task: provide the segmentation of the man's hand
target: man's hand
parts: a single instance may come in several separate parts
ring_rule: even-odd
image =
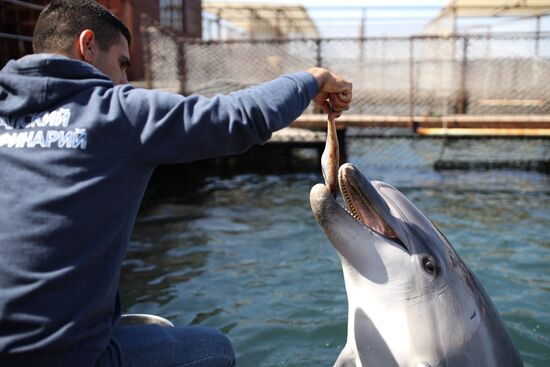
[[[318,94],[314,97],[314,101],[325,113],[330,114],[335,118],[340,116],[342,112],[349,109],[349,106],[352,99],[352,83],[329,71],[322,68],[314,67],[307,70],[310,73],[315,77],[319,88]]]

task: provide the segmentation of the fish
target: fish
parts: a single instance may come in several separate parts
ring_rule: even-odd
[[[332,113],[329,113],[327,120],[327,130],[325,147],[321,157],[321,166],[325,184],[329,191],[336,197],[338,193],[338,180],[339,158],[339,145],[337,136],[335,119]]]
[[[316,184],[310,191],[310,203],[314,216],[340,257],[348,302],[347,342],[335,362],[334,367],[510,367],[523,366],[519,353],[497,310],[480,282],[439,229],[421,210],[396,188],[385,182],[367,179],[353,164],[347,163],[338,168],[338,183],[344,206],[340,205],[325,184]]]

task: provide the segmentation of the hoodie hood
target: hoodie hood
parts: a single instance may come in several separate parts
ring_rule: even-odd
[[[8,62],[0,72],[0,116],[18,117],[48,110],[66,98],[92,86],[114,86],[110,78],[88,63],[59,55],[45,54],[34,54]]]

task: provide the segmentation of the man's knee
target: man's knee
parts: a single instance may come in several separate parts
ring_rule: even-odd
[[[112,338],[116,341],[115,347],[120,350],[121,357],[128,365],[141,366],[161,365],[166,366],[197,367],[233,367],[235,363],[235,355],[230,341],[225,335],[216,329],[199,326],[169,327],[163,327],[156,325],[138,325],[116,327]]]
[[[192,333],[195,337],[195,349],[196,363],[189,365],[195,367],[231,367],[235,366],[235,357],[233,347],[228,337],[216,329],[200,326],[186,327],[186,335],[189,331],[189,329],[194,329]]]

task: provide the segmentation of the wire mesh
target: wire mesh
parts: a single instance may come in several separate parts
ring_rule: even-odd
[[[550,44],[548,38],[536,39],[535,37],[521,38],[510,36],[502,36],[497,39],[481,37],[468,40],[468,63],[465,71],[467,83],[466,88],[469,103],[468,108],[469,112],[477,114],[545,114],[550,113],[550,74]]]
[[[354,82],[354,101],[349,114],[443,116],[457,114],[505,115],[550,114],[550,34],[510,34],[472,35],[451,37],[433,36],[338,39],[303,39],[208,41],[188,40],[175,37],[157,26],[143,26],[146,53],[150,57],[146,65],[149,84],[154,88],[175,89],[184,94],[199,93],[209,95],[228,92],[272,79],[282,74],[302,70],[312,66],[323,66]]]
[[[179,56],[180,56],[181,45],[176,38],[157,27],[153,26],[148,26],[143,29],[142,35],[144,48],[145,62],[145,74],[150,87],[158,89],[162,89],[177,92],[181,92],[181,83],[183,76],[180,72],[180,66],[182,61]]]
[[[185,89],[187,93],[198,93],[210,95],[217,93],[226,93],[230,91],[269,80],[286,73],[303,70],[310,66],[315,64],[315,42],[311,40],[305,40],[300,42],[244,42],[188,43],[184,43],[185,65]]]
[[[153,24],[142,28],[146,49],[149,84],[153,88],[169,89],[185,94],[199,94],[210,96],[220,93],[226,93],[273,79],[282,74],[303,70],[315,65],[327,68],[354,82],[354,100],[349,114],[408,116],[446,116],[458,114],[485,115],[521,115],[550,114],[550,34],[473,35],[450,37],[382,37],[378,38],[205,41],[178,38]],[[480,139],[450,137],[426,138],[415,135],[408,129],[369,128],[365,129],[349,128],[347,146],[350,156],[358,157],[356,164],[396,167],[476,167],[483,161],[482,167],[511,167],[548,169],[550,158],[550,138],[520,138],[514,139],[493,137]],[[316,113],[311,105],[305,113]]]
[[[493,137],[480,139],[476,138],[467,138],[447,137],[429,138],[407,135],[406,133],[386,136],[348,136],[347,142],[349,155],[353,157],[352,162],[359,167],[424,168],[432,167],[449,168],[514,168],[548,170],[550,159],[550,140],[542,138],[505,138]]]

